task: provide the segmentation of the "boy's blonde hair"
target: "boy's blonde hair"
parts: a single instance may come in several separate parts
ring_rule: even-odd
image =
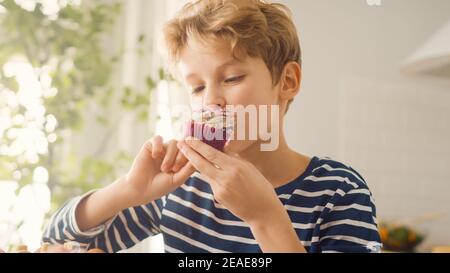
[[[301,49],[296,29],[291,17],[290,9],[281,4],[271,3],[261,0],[196,0],[188,3],[180,10],[176,17],[168,22],[164,28],[164,37],[170,61],[174,65],[178,60],[180,52],[191,39],[206,42],[215,42],[223,40],[230,42],[234,58],[245,56],[262,58],[271,73],[273,86],[278,84],[285,66],[288,62],[295,61],[301,65]]]

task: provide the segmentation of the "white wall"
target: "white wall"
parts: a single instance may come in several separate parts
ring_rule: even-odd
[[[450,244],[450,202],[447,196],[450,186],[450,80],[425,77],[407,77],[400,73],[401,64],[435,31],[450,18],[450,1],[442,0],[425,1],[419,0],[383,0],[381,6],[368,6],[365,0],[285,0],[281,2],[291,7],[300,35],[303,52],[303,84],[301,93],[289,110],[286,127],[288,141],[294,149],[312,155],[329,156],[342,161],[356,168],[366,179],[374,194],[380,219],[399,219],[420,216],[427,213],[442,212],[446,215],[439,220],[429,221],[420,226],[429,232],[428,240],[421,247],[424,251],[433,245]]]

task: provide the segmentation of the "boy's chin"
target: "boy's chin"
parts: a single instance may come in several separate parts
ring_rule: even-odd
[[[224,152],[227,154],[233,155],[236,154],[240,154],[248,150],[256,144],[257,144],[257,141],[253,140],[232,140],[228,142],[227,142],[224,148]]]

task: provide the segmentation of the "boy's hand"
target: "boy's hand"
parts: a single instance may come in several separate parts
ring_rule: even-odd
[[[195,170],[195,169],[187,160],[183,154],[179,152],[176,140],[172,140],[167,143],[163,143],[163,139],[159,136],[155,136],[144,144],[139,153],[136,157],[131,168],[128,173],[125,179],[125,183],[127,191],[131,192],[130,197],[130,206],[134,206],[146,204],[163,196],[174,190],[183,184]]]
[[[271,216],[277,215],[281,213],[285,213],[285,209],[279,200],[272,185],[252,164],[236,156],[231,156],[221,152],[196,139],[188,138],[185,142],[179,142],[178,146],[190,162],[201,174],[211,186],[215,199],[238,217],[249,224],[250,226],[255,225],[267,224]]]

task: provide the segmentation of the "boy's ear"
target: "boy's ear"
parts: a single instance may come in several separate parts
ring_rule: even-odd
[[[285,65],[280,82],[281,80],[281,85],[280,98],[288,101],[293,99],[298,93],[300,89],[302,73],[300,65],[296,62],[290,62]]]

